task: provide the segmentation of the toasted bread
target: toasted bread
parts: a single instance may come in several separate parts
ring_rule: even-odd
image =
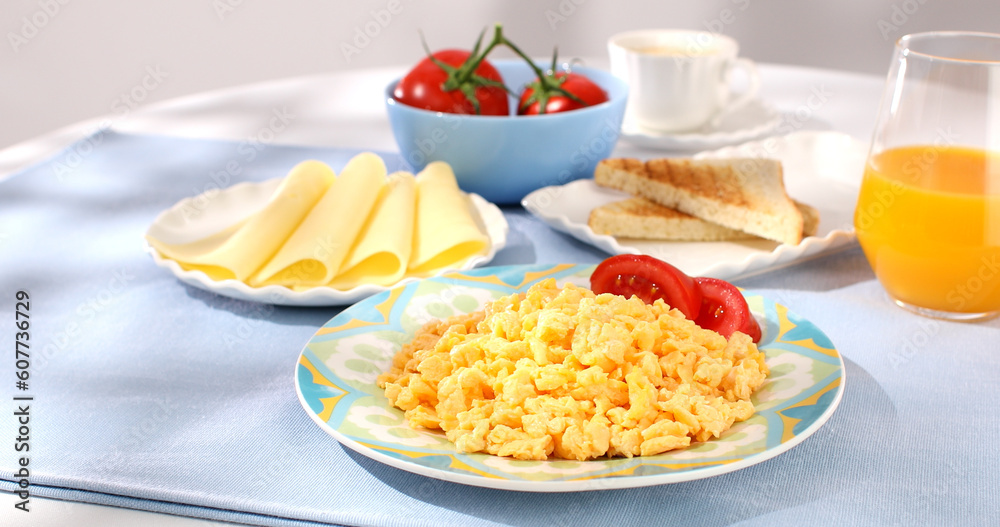
[[[587,223],[595,233],[623,237],[669,241],[735,241],[761,239],[756,236],[745,232],[724,227],[655,203],[644,198],[635,197],[624,200],[608,203],[592,210]],[[815,235],[819,221],[818,212],[809,205],[793,200],[803,217],[803,237]]]
[[[595,233],[615,236],[645,239],[681,241],[717,241],[755,239],[754,235],[715,224],[658,204],[644,198],[635,197],[614,202],[592,209],[587,223]]]
[[[803,219],[803,229],[802,236],[803,238],[816,235],[817,234],[820,221],[820,214],[817,209],[809,205],[793,199],[792,201],[801,214]]]
[[[781,164],[777,160],[745,158],[692,160],[663,158],[644,161],[635,159],[613,158],[599,162],[595,171],[595,182],[600,185],[621,190],[716,224],[787,244],[796,244],[801,241],[803,230],[803,215],[785,192]]]

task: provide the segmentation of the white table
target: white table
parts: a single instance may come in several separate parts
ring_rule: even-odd
[[[238,140],[252,142],[388,150],[397,150],[385,113],[383,95],[386,85],[404,71],[400,68],[385,68],[300,77],[242,86],[185,97],[141,108],[127,114],[112,114],[78,123],[31,140],[0,150],[0,177],[37,162],[104,126],[120,132]],[[864,141],[870,140],[884,79],[872,75],[790,66],[764,64],[759,66],[762,80],[760,96],[783,112],[791,129],[825,129],[848,133]],[[615,154],[627,154],[638,150],[621,141]]]
[[[76,124],[0,151],[0,179],[38,162],[71,145],[81,155],[86,155],[88,143],[75,143],[100,129],[109,127],[120,132],[246,141],[246,148],[257,148],[270,143],[397,150],[384,110],[382,96],[386,84],[402,73],[401,67],[302,77],[244,86],[181,98],[140,109],[126,115],[111,115]],[[776,106],[794,129],[841,131],[868,142],[875,119],[884,79],[876,76],[808,68],[761,64],[761,97]],[[143,525],[149,527],[202,527],[228,525],[160,514],[36,498],[32,499],[32,511],[29,516],[13,508],[14,496],[0,492],[0,524],[38,527]],[[652,154],[621,141],[614,155]]]

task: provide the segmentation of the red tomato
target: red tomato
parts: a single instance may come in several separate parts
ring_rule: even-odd
[[[578,101],[554,91],[549,93],[542,112],[542,107],[544,88],[540,88],[538,78],[523,91],[519,101],[518,110],[518,115],[535,115],[543,113],[551,113],[564,112],[598,104],[608,101],[607,93],[599,86],[583,75],[575,73],[560,72],[555,74],[554,79],[560,88],[580,99]]]
[[[394,98],[404,104],[427,110],[459,114],[509,115],[508,95],[502,87],[485,85],[477,82],[476,76],[491,81],[502,83],[502,78],[498,71],[485,59],[477,66],[471,79],[474,95],[479,105],[479,111],[460,88],[444,91],[444,84],[449,78],[450,73],[427,57],[420,61],[396,86],[393,93]],[[450,49],[432,53],[434,58],[455,68],[462,66],[472,53],[466,50]]]
[[[753,316],[742,293],[734,286],[728,282],[715,278],[699,277],[694,279],[701,292],[702,297],[700,311],[695,321],[700,327],[715,331],[728,338],[737,330],[751,337],[755,343],[761,340],[761,330],[756,320]]]
[[[594,271],[591,276],[591,290],[598,294],[609,293],[630,297],[635,295],[648,304],[662,298],[668,305],[681,311],[688,319],[695,320],[702,305],[702,296],[693,279],[672,265],[650,256],[644,255],[623,254],[611,257],[603,261]]]

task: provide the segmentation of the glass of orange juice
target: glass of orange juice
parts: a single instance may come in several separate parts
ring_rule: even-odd
[[[858,240],[876,276],[894,302],[919,314],[953,320],[976,320],[1000,315],[1000,34],[964,32],[930,32],[903,36],[896,44],[857,203],[854,221]]]

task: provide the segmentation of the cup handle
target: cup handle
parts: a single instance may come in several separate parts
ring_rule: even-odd
[[[733,99],[713,117],[709,123],[711,127],[715,128],[728,116],[744,107],[756,97],[759,91],[760,85],[759,75],[754,61],[746,58],[739,58],[727,69],[726,78],[727,83],[731,81],[731,76],[733,71],[740,68],[744,69],[748,78],[749,85],[745,91]]]

